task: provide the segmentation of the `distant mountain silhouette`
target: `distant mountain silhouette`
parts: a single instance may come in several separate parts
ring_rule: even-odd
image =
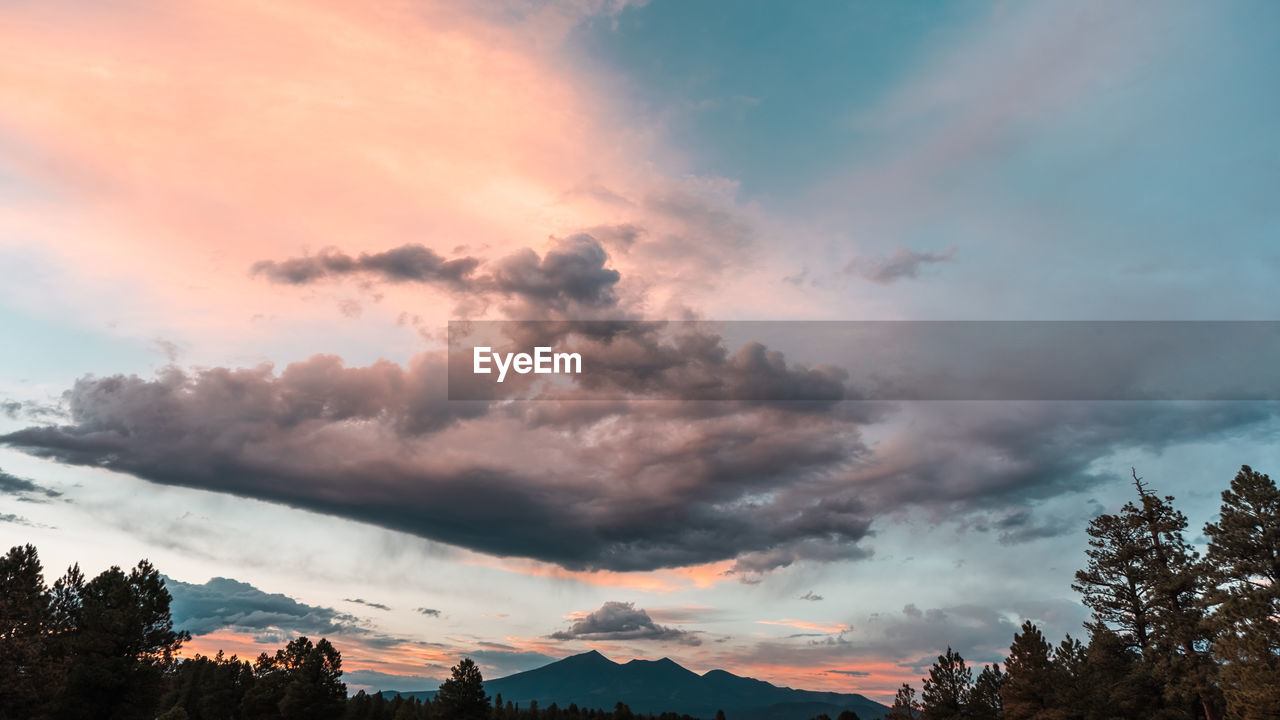
[[[485,682],[485,691],[492,696],[501,694],[504,700],[525,706],[536,700],[541,708],[556,702],[561,708],[575,702],[579,707],[611,709],[620,701],[639,713],[675,712],[701,718],[712,718],[718,709],[723,709],[729,720],[807,720],[823,712],[834,718],[844,709],[854,710],[862,720],[880,719],[888,708],[861,695],[810,691],[779,687],[760,680],[738,676],[722,670],[715,670],[699,675],[666,658],[654,661],[634,660],[623,664],[615,663],[595,650],[570,657],[532,670]],[[428,691],[400,694],[421,697],[435,695]]]

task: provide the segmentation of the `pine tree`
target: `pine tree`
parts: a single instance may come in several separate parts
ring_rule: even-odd
[[[961,655],[948,647],[945,654],[940,656],[930,670],[928,678],[924,679],[922,695],[922,720],[952,720],[964,717],[967,712],[972,685],[972,672],[966,665]]]
[[[1006,676],[1000,669],[998,664],[991,664],[984,667],[975,680],[968,707],[968,716],[976,720],[998,720],[1003,717],[1002,710],[1003,706],[1002,689]]]
[[[1205,535],[1210,539],[1205,569],[1213,586],[1208,599],[1217,606],[1211,622],[1219,634],[1214,649],[1217,659],[1222,663],[1220,677],[1230,716],[1247,720],[1280,717],[1280,491],[1274,481],[1246,465],[1237,473],[1229,489],[1223,492],[1218,522],[1205,525]]]
[[[341,680],[341,654],[324,638],[313,644],[309,638],[300,635],[273,655],[262,653],[254,664],[252,685],[245,693],[241,705],[243,715],[247,718],[278,718],[302,720],[327,720],[341,716],[346,697],[346,686]]]
[[[482,673],[471,658],[465,658],[452,668],[452,676],[441,685],[435,699],[444,720],[486,720],[489,715],[489,697],[484,693]]]
[[[190,635],[173,629],[169,607],[171,598],[158,571],[148,561],[142,561],[127,575],[118,567],[110,568],[86,583],[75,567],[54,587],[55,624],[66,626],[59,634],[69,660],[65,681],[53,703],[53,715],[65,719],[110,717],[125,720],[132,718],[153,718],[164,687],[165,675],[172,669],[178,649]]]
[[[916,691],[909,684],[904,683],[897,691],[892,705],[884,720],[914,720],[920,716],[922,709],[917,699]]]
[[[1101,627],[1110,628],[1133,649],[1143,652],[1149,649],[1152,618],[1152,582],[1145,571],[1146,535],[1140,525],[1132,521],[1137,509],[1131,504],[1126,506],[1126,512],[1118,515],[1106,514],[1094,518],[1086,531],[1090,537],[1086,569],[1078,571],[1072,588],[1083,595],[1083,602],[1094,612],[1090,628]]]
[[[1215,682],[1215,670],[1209,650],[1210,636],[1202,599],[1205,588],[1199,555],[1183,537],[1188,522],[1182,513],[1173,508],[1173,496],[1160,497],[1149,491],[1134,470],[1133,479],[1142,500],[1138,518],[1150,541],[1150,575],[1154,577],[1152,606],[1154,611],[1156,653],[1154,657],[1157,675],[1164,681],[1166,698],[1174,705],[1198,703],[1207,720],[1219,720],[1221,703]]]
[[[1209,639],[1200,597],[1204,586],[1198,556],[1183,536],[1187,519],[1172,506],[1173,497],[1162,498],[1150,492],[1134,471],[1133,476],[1141,504],[1127,503],[1117,515],[1102,515],[1091,522],[1088,568],[1077,573],[1073,588],[1082,593],[1085,604],[1094,611],[1093,630],[1113,627],[1129,645],[1139,651],[1163,689],[1165,704],[1174,709],[1195,702],[1207,720],[1219,720],[1219,701],[1214,684],[1213,667],[1207,651]]]
[[[53,611],[41,564],[34,546],[13,547],[0,561],[0,679],[0,719],[4,720],[33,717],[39,707],[49,700],[51,688],[55,687],[61,669],[50,653],[49,636],[53,629]]]
[[[287,720],[319,720],[339,717],[346,697],[346,686],[340,679],[342,674],[340,654],[327,639],[321,638],[313,647],[307,638],[300,637],[287,645],[285,649],[277,652],[276,662],[289,673],[290,680],[278,705],[281,717]]]
[[[1057,675],[1050,658],[1050,646],[1036,626],[1027,620],[1021,627],[1021,632],[1015,634],[1006,663],[1006,676],[1002,692],[1004,704],[1004,717],[1008,720],[1046,720],[1057,716],[1054,712],[1054,689],[1057,685]]]
[[[1055,650],[1052,656],[1055,684],[1052,694],[1052,706],[1060,710],[1063,717],[1069,720],[1083,720],[1088,716],[1089,699],[1092,689],[1086,676],[1087,652],[1080,641],[1067,636]]]
[[[1083,671],[1084,685],[1089,690],[1084,699],[1085,717],[1091,720],[1150,720],[1164,705],[1159,685],[1151,673],[1149,664],[1143,662],[1139,653],[1117,634],[1104,626],[1093,629],[1086,651]]]

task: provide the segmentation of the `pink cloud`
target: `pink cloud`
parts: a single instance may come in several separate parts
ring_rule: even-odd
[[[0,252],[26,255],[50,269],[44,285],[9,289],[19,303],[59,302],[80,312],[58,315],[118,319],[127,331],[143,333],[176,326],[226,340],[254,334],[249,319],[256,314],[306,322],[334,315],[332,304],[267,286],[248,277],[253,262],[336,245],[350,252],[379,252],[414,241],[446,253],[462,244],[495,256],[576,228],[631,219],[591,196],[566,196],[566,191],[596,177],[623,194],[639,195],[646,176],[647,139],[616,121],[570,67],[525,40],[528,27],[495,24],[435,8],[390,4],[224,2],[168,5],[89,14],[58,5],[28,5],[5,14],[0,52],[0,134],[24,148],[16,174],[37,196],[0,207]],[[410,307],[421,311],[423,289],[380,289],[391,317]],[[543,13],[528,19],[540,28],[559,28]]]

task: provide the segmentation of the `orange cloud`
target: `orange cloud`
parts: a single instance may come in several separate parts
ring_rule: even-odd
[[[767,680],[773,684],[811,690],[851,693],[860,693],[881,701],[891,696],[903,682],[909,682],[919,690],[921,680],[916,672],[902,667],[893,661],[872,659],[837,665],[801,666],[760,662],[738,664],[724,669],[737,674]]]
[[[471,552],[462,562],[471,566],[487,567],[522,575],[572,581],[595,586],[663,594],[694,588],[706,589],[726,580],[735,579],[729,573],[735,561],[729,560],[682,567],[640,572],[623,572],[602,570],[588,571],[578,571],[568,570],[553,564],[529,560],[494,557]]]
[[[326,638],[342,653],[342,666],[344,670],[369,670],[393,674],[420,675],[447,670],[464,655],[461,650],[419,645],[410,643],[384,644],[371,644],[366,639],[345,635],[337,635]],[[252,661],[261,653],[273,654],[284,645],[286,641],[261,641],[249,634],[224,630],[194,637],[182,647],[182,656],[191,657],[197,654],[212,656],[222,650],[227,656],[236,655],[241,659]]]
[[[780,619],[778,620],[761,620],[755,621],[759,624],[785,626],[827,633],[837,633],[846,632],[852,629],[850,625],[838,623],[834,624],[828,623],[821,623],[792,619]]]

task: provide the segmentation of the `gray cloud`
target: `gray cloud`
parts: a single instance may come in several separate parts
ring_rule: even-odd
[[[392,608],[384,604],[365,600],[361,598],[357,598],[353,599],[349,598],[344,598],[343,601],[367,606],[368,607],[384,611],[388,611]]]
[[[49,403],[30,401],[5,400],[0,403],[0,413],[9,418],[15,420],[20,419],[41,422],[64,420],[68,417],[65,408],[56,403]]]
[[[569,302],[590,307],[609,307],[617,304],[614,289],[621,277],[619,272],[605,267],[609,257],[597,239],[585,234],[578,234],[560,241],[541,258],[533,251],[527,248],[506,257],[496,263],[491,274],[479,287],[483,290],[492,290],[505,295],[518,297],[537,305],[564,308]]]
[[[408,244],[385,252],[370,254],[366,253],[353,257],[334,248],[323,249],[319,254],[278,261],[265,260],[254,264],[250,271],[256,275],[263,275],[273,282],[298,285],[314,282],[322,279],[364,273],[389,282],[439,283],[448,286],[461,286],[481,262],[477,258],[469,257],[447,260],[433,250],[422,245]]]
[[[1055,537],[1078,531],[1086,524],[1082,518],[1061,517],[1057,516],[1042,517],[1024,507],[995,513],[989,518],[981,518],[969,527],[980,532],[996,532],[998,542],[1006,545],[1019,544],[1041,539]]]
[[[847,274],[855,274],[877,284],[889,284],[902,279],[916,279],[924,265],[949,262],[954,260],[955,252],[953,248],[942,252],[913,250],[906,248],[898,248],[890,256],[877,258],[856,258],[848,263],[843,270]]]
[[[296,635],[367,634],[354,616],[328,608],[306,605],[282,594],[265,592],[249,584],[227,578],[215,577],[202,584],[193,584],[166,578],[166,586],[172,597],[171,610],[175,627],[189,631],[194,635],[205,635],[223,629],[251,633],[256,636],[291,637]]]
[[[418,607],[420,608],[416,608],[416,612],[431,617],[441,617],[441,611],[437,609],[422,607]]]
[[[35,523],[25,517],[10,513],[0,513],[0,523],[8,523],[33,528],[43,528],[48,526]]]
[[[657,625],[644,610],[629,602],[607,601],[598,609],[574,621],[569,629],[553,633],[548,637],[559,640],[622,640],[637,641],[642,640],[669,641],[692,646],[700,645],[701,641],[692,633],[669,627]]]
[[[15,495],[21,499],[33,502],[42,502],[48,499],[60,497],[62,493],[42,486],[29,479],[19,477],[6,472],[0,469],[0,494]]]
[[[799,599],[811,601],[820,601],[824,600],[824,597],[815,593],[812,591],[808,591],[803,595]]]
[[[278,261],[264,260],[254,264],[250,273],[263,276],[275,283],[302,285],[339,277],[360,276],[381,282],[437,285],[466,297],[497,296],[519,301],[521,311],[563,311],[573,307],[608,308],[617,304],[614,288],[621,276],[617,271],[606,267],[609,257],[600,241],[588,234],[582,233],[558,240],[542,257],[527,248],[486,264],[478,258],[467,256],[451,260],[422,245],[407,245],[380,253],[351,256],[331,247],[317,254]],[[603,229],[611,243],[634,241],[640,230],[629,226]]]

